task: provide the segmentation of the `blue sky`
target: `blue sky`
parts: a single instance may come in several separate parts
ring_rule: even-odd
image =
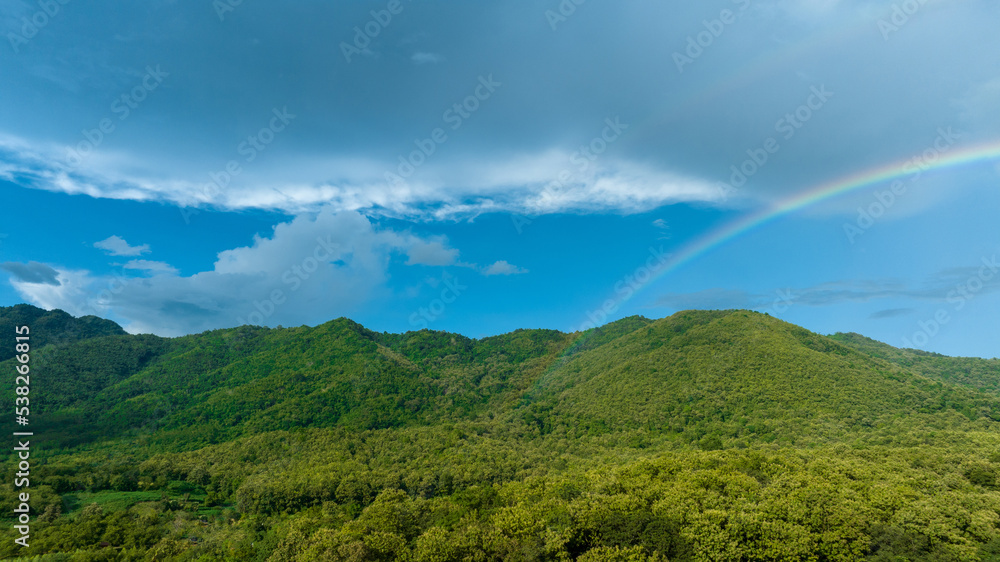
[[[711,248],[676,268],[659,265],[721,228],[829,182],[922,155],[950,154],[1000,142],[1000,6],[987,2],[726,1],[694,3],[559,1],[497,4],[395,1],[260,3],[150,1],[139,4],[0,1],[0,194],[5,212],[0,239],[0,305],[22,302],[114,319],[133,332],[176,335],[248,323],[309,326],[345,315],[375,330],[441,329],[478,337],[525,327],[575,330],[634,314],[658,318],[686,308],[753,308],[823,333],[852,330],[892,344],[956,355],[1000,356],[1000,265],[1000,166],[990,155],[905,176],[906,192],[885,200],[889,182],[874,183],[781,216]],[[874,205],[884,210],[857,235],[844,230]],[[740,168],[746,181],[727,189]]]

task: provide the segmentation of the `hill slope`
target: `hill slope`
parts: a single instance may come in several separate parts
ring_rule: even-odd
[[[477,340],[443,332],[376,333],[344,318],[312,328],[267,329],[248,326],[171,339],[125,335],[104,324],[90,332],[60,314],[25,310],[37,349],[33,350],[32,428],[45,449],[32,468],[33,547],[17,555],[69,551],[89,559],[319,560],[637,560],[910,559],[988,559],[1000,546],[1000,398],[991,382],[993,363],[910,353],[852,335],[824,337],[765,315],[744,311],[687,311],[657,321],[634,316],[581,334],[529,329]],[[6,513],[15,505],[9,477],[0,498]],[[0,381],[4,401],[15,400],[10,378]],[[7,539],[0,555],[15,555]],[[55,326],[52,339],[36,337]]]
[[[1000,391],[1000,359],[960,358],[950,357],[935,353],[909,349],[901,349],[852,333],[847,334],[839,333],[829,337],[866,355],[883,359],[904,369],[942,382],[995,392]]]
[[[710,313],[680,312],[564,361],[536,384],[541,389],[533,394],[534,409],[545,412],[549,424],[571,424],[583,430],[636,429],[683,434],[690,442],[710,435],[746,443],[758,440],[798,443],[835,442],[856,431],[890,426],[901,416],[958,412],[973,420],[983,417],[1000,422],[1000,404],[994,396],[985,396],[965,388],[941,385],[918,368],[915,375],[894,363],[858,351],[769,316],[747,312]]]
[[[96,337],[111,335],[122,335],[126,333],[117,323],[94,316],[76,318],[61,310],[48,311],[31,305],[21,304],[11,307],[0,307],[0,334],[3,334],[0,349],[0,361],[14,357],[14,326],[29,325],[33,331],[32,337],[36,346],[41,347],[47,345],[68,344]]]

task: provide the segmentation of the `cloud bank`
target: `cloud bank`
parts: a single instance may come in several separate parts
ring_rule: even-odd
[[[460,266],[459,253],[442,237],[422,237],[411,233],[379,228],[361,214],[326,209],[314,215],[302,215],[276,226],[271,237],[256,237],[252,244],[219,252],[212,269],[185,276],[168,263],[148,260],[131,260],[110,276],[34,262],[0,264],[11,276],[11,283],[25,300],[47,309],[59,308],[75,315],[93,314],[120,320],[131,333],[152,332],[166,337],[249,323],[265,325],[317,323],[352,314],[374,298],[385,295],[388,269],[393,262],[408,266]],[[498,262],[486,269],[486,274],[517,274],[523,270],[506,262]],[[117,242],[102,245],[123,251],[128,244]]]

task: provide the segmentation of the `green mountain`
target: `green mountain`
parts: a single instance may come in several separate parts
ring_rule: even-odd
[[[11,307],[0,307],[0,333],[4,334],[0,351],[0,361],[14,357],[14,326],[29,325],[33,331],[31,335],[36,346],[67,344],[105,335],[124,335],[125,331],[114,322],[94,316],[87,316],[76,318],[61,310],[48,311],[31,305],[21,304]]]
[[[687,311],[657,321],[634,316],[580,334],[528,329],[476,340],[444,332],[375,333],[345,318],[311,328],[235,328],[176,338],[125,335],[119,327],[22,306],[3,313],[32,327],[32,428],[39,452],[32,451],[32,546],[13,546],[17,532],[8,525],[0,556],[52,555],[59,560],[988,560],[1000,559],[1000,369],[997,361],[953,358],[893,348],[851,333],[825,337],[765,315],[746,311]],[[0,509],[13,514],[15,459],[9,451]],[[13,376],[0,379],[2,400],[15,401]],[[0,365],[9,374],[18,363],[9,358]]]
[[[941,382],[996,392],[1000,391],[1000,359],[954,358],[935,353],[912,349],[899,349],[857,334],[839,334],[834,334],[831,338],[864,354],[883,359],[907,370]]]

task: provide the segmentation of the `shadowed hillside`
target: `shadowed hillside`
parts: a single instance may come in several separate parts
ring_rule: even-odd
[[[21,304],[11,307],[0,307],[0,333],[4,334],[3,345],[0,349],[0,360],[6,360],[14,356],[14,326],[29,325],[33,331],[32,335],[36,346],[66,344],[106,335],[124,335],[125,331],[114,322],[94,316],[76,318],[61,310],[48,311],[31,305]]]

